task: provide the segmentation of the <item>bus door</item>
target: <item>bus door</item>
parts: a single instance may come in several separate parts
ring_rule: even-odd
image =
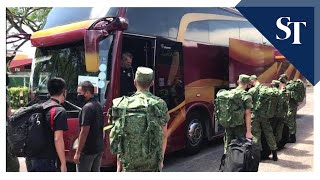
[[[170,135],[174,132],[178,130],[178,127],[183,120],[185,113],[184,104],[185,104],[184,81],[184,67],[182,55],[182,43],[173,41],[168,39],[160,38],[156,39],[154,70],[155,68],[155,78],[153,90],[155,95],[162,98],[166,103],[170,114],[171,120],[169,123],[170,128],[167,129]],[[184,133],[178,133],[183,134]]]

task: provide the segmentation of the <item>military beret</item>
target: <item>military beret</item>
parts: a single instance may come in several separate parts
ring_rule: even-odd
[[[153,80],[153,70],[149,68],[145,67],[138,67],[135,75],[135,80],[139,81],[140,82],[148,82]]]
[[[251,75],[250,78],[250,82],[252,80],[256,80],[257,78],[257,76],[255,75]]]
[[[250,76],[244,74],[240,74],[242,75],[239,75],[239,80],[238,81],[242,83],[245,83],[246,84],[250,82]]]

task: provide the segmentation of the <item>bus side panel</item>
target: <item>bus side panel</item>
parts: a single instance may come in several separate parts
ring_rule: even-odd
[[[254,74],[257,75],[261,83],[271,83],[271,81],[277,77],[278,73],[278,68],[277,64],[274,64],[274,57],[273,53],[274,49],[273,47],[236,39],[230,39],[229,44],[229,55],[230,59],[229,70],[229,75],[231,87],[234,87],[237,81],[240,74],[246,74],[250,75]]]
[[[214,107],[213,103],[216,94],[219,89],[228,87],[229,77],[228,69],[229,65],[229,51],[227,47],[204,44],[192,42],[184,42],[184,52],[185,72],[189,72],[185,74],[185,80],[186,84],[185,89],[186,93],[185,94],[188,113],[194,111],[194,109],[190,108],[194,103],[202,104],[202,106],[207,108],[202,108],[199,115],[201,115],[206,122],[203,122],[206,127],[205,129],[207,138],[212,139],[216,134],[214,127],[215,127],[215,122],[213,116]],[[205,114],[201,114],[207,111],[207,109],[210,111]]]
[[[210,45],[206,45],[193,42],[183,42],[184,81],[185,87],[184,86],[185,99],[182,103],[173,107],[169,107],[169,110],[171,119],[168,125],[168,130],[169,136],[167,148],[167,152],[173,152],[184,148],[186,144],[186,117],[188,108],[196,103],[201,104],[209,110],[208,117],[207,128],[213,128],[214,124],[211,117],[213,113],[213,107],[212,103],[215,96],[215,88],[225,86],[228,84],[228,48]]]
[[[109,132],[111,131],[107,131],[106,133],[105,131],[105,135],[106,137],[104,138],[105,144],[105,148],[101,163],[102,168],[103,167],[107,167],[114,166],[116,165],[117,158],[116,155],[112,154],[111,155],[110,149],[109,136]]]
[[[168,138],[166,153],[174,152],[183,149],[185,146],[185,124],[185,119],[183,116],[181,119],[171,118],[168,124],[168,130],[170,131],[170,135]],[[170,113],[170,117],[178,117],[179,112],[175,111],[177,112]],[[176,124],[179,120],[181,124],[175,128],[174,129],[174,130],[171,128],[175,127],[175,122]]]
[[[194,104],[201,104],[203,111],[199,112],[200,116],[204,117],[206,128],[206,134],[209,139],[214,135],[214,129],[213,129],[215,125],[212,117],[214,108],[213,103],[216,94],[219,89],[228,87],[229,77],[228,69],[229,65],[229,52],[227,47],[218,46],[198,43],[194,42],[186,41],[183,47],[185,70],[185,95],[186,113],[189,113],[193,111],[199,111],[191,108]],[[200,114],[204,112],[207,114]]]
[[[185,42],[183,48],[185,68],[185,83],[186,87],[191,86],[202,87],[206,85],[212,86],[210,85],[219,86],[224,83],[228,82],[228,63],[229,57],[228,48],[219,46],[209,45],[202,44],[194,42]]]
[[[229,54],[230,59],[229,70],[229,75],[230,81],[229,83],[235,86],[237,81],[240,74],[257,75],[260,82],[264,84],[269,85],[272,80],[278,79],[279,76],[284,73],[288,75],[289,79],[295,79],[299,78],[304,79],[299,71],[291,64],[287,61],[283,60],[279,61],[274,61],[274,47],[269,46],[250,42],[236,39],[230,39]]]

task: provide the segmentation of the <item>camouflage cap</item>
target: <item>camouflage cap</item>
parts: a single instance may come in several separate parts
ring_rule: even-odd
[[[135,80],[136,80],[140,82],[145,82],[152,81],[153,79],[153,70],[149,68],[145,67],[138,67],[135,75]]]
[[[246,84],[250,82],[250,76],[249,76],[245,74],[241,74],[240,76],[239,74],[239,78],[238,81],[242,83],[245,83]]]
[[[287,83],[288,81],[288,76],[286,74],[282,74],[280,75],[278,80],[283,83]]]
[[[249,81],[256,80],[257,80],[257,76],[255,75],[251,75],[249,79],[251,80]]]

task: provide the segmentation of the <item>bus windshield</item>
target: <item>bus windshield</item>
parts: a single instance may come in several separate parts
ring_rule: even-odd
[[[116,17],[119,9],[118,7],[112,7],[98,6],[96,7],[54,7],[50,12],[47,17],[46,22],[43,28],[44,29],[48,29],[54,27],[65,25],[67,24],[79,22],[92,19],[96,19],[104,17]]]
[[[95,95],[102,105],[105,101],[105,97],[106,87],[109,82],[110,78],[111,48],[113,40],[113,35],[111,35],[106,38],[100,42],[99,56],[100,62],[100,66],[99,71],[94,73],[90,73],[86,71],[85,58],[85,53],[83,41],[70,44],[63,45],[59,45],[54,47],[43,47],[37,48],[33,65],[33,73],[30,84],[33,92],[38,95],[48,95],[47,87],[47,83],[50,78],[57,77],[63,78],[67,84],[67,100],[73,104],[78,106],[81,103],[77,102],[77,89],[80,79],[86,79],[97,82],[96,84],[98,87],[98,94]]]

